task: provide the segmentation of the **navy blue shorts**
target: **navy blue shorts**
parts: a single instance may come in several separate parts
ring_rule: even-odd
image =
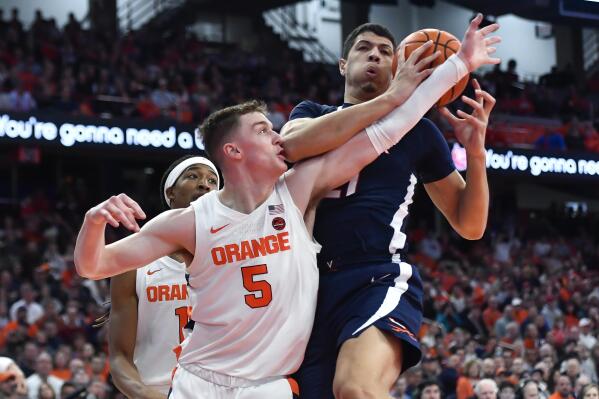
[[[347,340],[358,335],[372,325],[397,337],[403,344],[403,372],[420,361],[421,353],[417,336],[422,320],[422,284],[418,270],[407,263],[389,263],[379,264],[362,264],[327,273],[321,275],[315,321],[312,333],[303,362],[295,377],[298,382],[302,399],[334,399],[332,387],[337,357],[341,345]]]

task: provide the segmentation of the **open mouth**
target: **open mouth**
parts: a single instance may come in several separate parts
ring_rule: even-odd
[[[378,69],[372,66],[367,68],[366,73],[369,77],[376,77],[378,73]]]

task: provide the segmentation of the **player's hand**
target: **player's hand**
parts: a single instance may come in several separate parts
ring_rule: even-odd
[[[447,120],[453,128],[457,139],[461,145],[465,148],[468,155],[475,156],[485,156],[485,150],[484,146],[486,131],[488,124],[489,116],[496,102],[495,98],[481,88],[475,78],[472,82],[474,87],[476,100],[462,95],[462,101],[473,108],[473,112],[469,114],[461,110],[456,111],[459,118],[455,116],[445,107],[440,108],[440,112]]]
[[[440,55],[440,50],[426,57],[421,56],[433,46],[433,41],[428,41],[421,46],[414,50],[406,60],[405,55],[405,47],[402,42],[397,49],[398,64],[396,72],[387,91],[387,92],[396,107],[403,104],[410,96],[422,81],[428,77],[435,68],[430,68],[431,63]]]
[[[479,13],[471,22],[462,40],[460,49],[457,54],[466,64],[470,72],[471,72],[483,65],[490,64],[498,64],[502,61],[498,58],[493,58],[489,56],[497,50],[493,45],[502,41],[500,36],[486,37],[491,33],[496,32],[499,28],[499,24],[495,23],[479,29],[480,24],[484,17]]]
[[[138,204],[124,193],[110,198],[89,210],[86,215],[86,219],[95,224],[109,224],[116,228],[122,223],[124,227],[137,233],[140,229],[136,219],[145,219],[146,215]]]

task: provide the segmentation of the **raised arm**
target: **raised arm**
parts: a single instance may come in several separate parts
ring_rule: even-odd
[[[280,132],[283,137],[283,145],[287,159],[292,162],[318,155],[339,147],[359,132],[406,101],[421,81],[430,75],[433,70],[426,67],[441,53],[437,52],[420,60],[423,53],[432,45],[432,40],[415,50],[405,61],[403,46],[399,51],[398,57],[399,61],[397,73],[393,79],[389,88],[385,93],[371,100],[316,118],[300,118],[289,121]]]
[[[438,67],[428,79],[421,83],[407,101],[381,120],[369,126],[338,149],[296,165],[288,178],[289,187],[300,210],[305,210],[310,202],[321,197],[325,193],[347,181],[364,167],[398,142],[408,131],[412,129],[433,104],[450,88],[468,73],[484,64],[494,64],[500,61],[495,58],[490,58],[489,54],[494,53],[494,48],[489,46],[499,41],[498,37],[486,39],[488,34],[498,29],[498,25],[494,24],[478,30],[483,15],[479,14],[471,23],[464,37],[460,51]]]
[[[118,389],[129,398],[166,399],[166,395],[144,384],[133,360],[137,333],[138,311],[138,299],[136,293],[136,270],[125,273],[112,278],[110,287],[111,305],[109,324],[109,349],[111,374],[114,382]]]
[[[88,211],[85,216],[83,224],[78,235],[74,253],[74,260],[77,271],[82,277],[93,279],[100,279],[112,276],[141,267],[156,259],[183,249],[193,254],[195,247],[195,222],[192,208],[179,209],[166,211],[147,223],[140,229],[135,220],[145,218],[144,213],[136,202],[123,194],[112,197]],[[105,228],[107,223],[117,228],[121,223],[127,228],[135,233],[123,239],[109,245],[105,244]]]

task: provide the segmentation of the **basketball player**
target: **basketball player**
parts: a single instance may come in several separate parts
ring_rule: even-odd
[[[111,279],[111,305],[109,329],[110,361],[111,372],[115,385],[128,397],[133,398],[164,399],[169,391],[172,372],[176,365],[176,357],[173,349],[183,341],[183,330],[188,320],[188,308],[190,304],[187,293],[184,258],[179,254],[175,253],[159,259],[139,269],[124,273]],[[177,209],[188,207],[191,202],[210,191],[217,189],[219,184],[218,173],[213,163],[204,157],[187,156],[177,160],[171,164],[163,176],[160,186],[160,193],[166,208]]]
[[[464,97],[463,101],[474,109],[471,115],[458,110],[459,119],[442,108],[442,113],[453,127],[458,140],[466,149],[468,168],[465,181],[455,169],[446,142],[437,127],[427,119],[421,119],[402,141],[343,185],[328,193],[318,207],[314,229],[315,239],[324,246],[317,259],[321,276],[315,324],[304,362],[297,376],[303,399],[387,398],[389,390],[401,372],[418,363],[421,355],[417,338],[422,318],[422,284],[417,269],[402,260],[402,252],[406,241],[405,222],[417,182],[422,182],[431,199],[456,231],[465,239],[479,239],[485,230],[488,208],[488,189],[486,177],[484,141],[488,118],[495,100],[473,80],[476,100]],[[368,126],[388,111],[388,88],[392,79],[391,66],[395,40],[385,26],[366,24],[355,29],[346,39],[338,68],[345,80],[344,104],[340,107],[305,101],[296,106],[282,132],[286,143],[292,144],[285,150],[291,159],[301,159],[320,153],[322,137],[331,134],[351,134],[365,129],[369,132],[378,125]],[[473,21],[462,43],[462,50],[482,20],[480,13]],[[495,51],[491,46],[500,41],[499,36],[483,39],[490,52]],[[497,24],[480,29],[484,36],[498,29]]]
[[[227,399],[292,398],[292,392],[297,392],[284,376],[296,371],[301,362],[313,322],[318,284],[316,255],[320,248],[311,238],[311,226],[305,224],[303,217],[310,204],[335,187],[340,185],[398,142],[439,98],[469,72],[484,64],[494,63],[485,40],[486,30],[477,30],[478,24],[471,24],[458,56],[452,56],[422,83],[417,79],[394,84],[392,90],[413,92],[407,100],[383,119],[357,134],[339,148],[300,163],[287,172],[281,137],[273,130],[262,105],[254,101],[223,109],[211,115],[203,124],[201,130],[207,152],[222,170],[225,182],[222,190],[209,193],[195,201],[187,208],[167,211],[147,223],[140,229],[135,218],[146,217],[138,204],[122,193],[88,210],[78,236],[75,251],[75,264],[81,276],[98,279],[135,269],[167,254],[182,251],[189,275],[189,289],[193,305],[192,318],[195,323],[193,333],[184,342],[170,397],[174,399],[194,397]],[[106,246],[104,240],[105,224],[117,227],[121,224],[137,233]],[[426,67],[421,65],[416,70],[417,77]]]

